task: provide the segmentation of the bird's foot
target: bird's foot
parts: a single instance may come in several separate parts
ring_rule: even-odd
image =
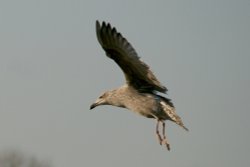
[[[168,143],[166,138],[165,137],[162,141],[162,145],[163,143],[169,151],[170,149],[170,144]]]

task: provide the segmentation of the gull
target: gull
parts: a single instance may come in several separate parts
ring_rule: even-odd
[[[107,57],[113,59],[121,69],[125,75],[126,83],[122,86],[113,90],[107,91],[100,96],[90,107],[90,110],[98,106],[103,105],[110,105],[125,108],[141,115],[148,118],[152,118],[156,120],[156,135],[160,144],[161,145],[165,145],[168,150],[170,150],[170,145],[167,139],[165,132],[165,120],[169,120],[176,123],[183,128],[188,131],[188,130],[184,125],[180,117],[176,114],[175,107],[170,99],[158,94],[167,92],[167,88],[162,85],[158,80],[150,69],[148,65],[141,61],[135,50],[129,42],[123,37],[121,33],[117,32],[116,28],[111,26],[110,23],[103,22],[100,25],[99,21],[96,21],[96,32],[97,38],[100,44],[106,53]],[[160,135],[159,126],[161,122],[162,127],[162,131]]]

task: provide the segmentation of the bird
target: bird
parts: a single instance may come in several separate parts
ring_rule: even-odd
[[[90,106],[90,110],[98,106],[103,105],[110,105],[118,107],[125,108],[145,117],[155,119],[156,121],[156,126],[155,133],[157,137],[159,144],[166,146],[167,149],[170,150],[170,145],[167,139],[165,132],[165,121],[169,120],[175,123],[183,128],[188,132],[188,128],[185,127],[180,117],[176,113],[172,100],[159,94],[167,93],[168,89],[160,83],[153,73],[150,68],[147,64],[140,60],[140,58],[133,47],[121,33],[116,30],[116,28],[111,26],[111,24],[104,21],[101,24],[97,19],[96,24],[96,31],[97,39],[99,43],[105,52],[106,56],[110,58],[116,62],[123,72],[126,80],[126,83],[120,87],[115,89],[106,91]],[[160,133],[159,127],[161,123],[162,127],[162,132]]]

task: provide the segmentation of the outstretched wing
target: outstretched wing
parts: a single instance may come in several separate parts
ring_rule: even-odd
[[[166,94],[167,88],[161,85],[161,84],[154,75],[150,69],[148,65],[141,61],[135,50],[129,42],[108,23],[103,22],[101,26],[97,20],[96,22],[96,31],[98,40],[102,47],[105,51],[107,56],[115,61],[120,67],[124,73],[126,80],[127,84],[132,86],[139,91],[148,92],[158,91]]]

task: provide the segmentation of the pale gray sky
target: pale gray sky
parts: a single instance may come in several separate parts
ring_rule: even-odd
[[[134,0],[109,0],[105,1],[89,0],[0,0],[0,151],[10,148],[18,149],[41,158],[51,160],[54,167],[91,166],[101,166],[105,167],[116,166],[122,167],[133,166],[149,167],[153,166],[198,167],[220,166],[225,167],[246,166],[250,165],[250,125],[249,121],[250,105],[250,4],[250,0],[160,0],[156,1]],[[124,109],[107,106],[100,107],[90,112],[89,106],[103,91],[120,86],[124,81],[122,72],[114,62],[107,58],[96,39],[95,30],[95,19],[111,22],[128,40],[135,48],[142,60],[149,64],[158,78],[169,90],[168,95],[173,101],[186,126],[191,130],[187,133],[171,122],[167,122],[167,134],[173,149],[169,152],[158,144],[155,134],[155,121],[141,117]]]

